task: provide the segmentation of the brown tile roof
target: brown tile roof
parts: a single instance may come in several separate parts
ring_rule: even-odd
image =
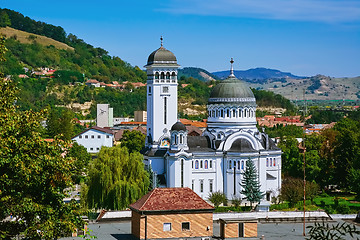
[[[137,211],[171,211],[194,210],[212,210],[215,208],[209,204],[189,188],[156,188],[144,196],[136,202],[130,205],[130,209]]]

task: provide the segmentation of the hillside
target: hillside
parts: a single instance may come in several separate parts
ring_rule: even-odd
[[[273,69],[261,68],[253,68],[255,69],[243,70],[234,70],[234,74],[237,78],[241,79],[245,79],[250,82],[259,83],[261,83],[270,79],[287,79],[285,78],[300,79],[305,77],[296,76],[288,72],[282,72],[278,70]],[[225,71],[213,72],[214,75],[221,79],[225,79],[229,74],[229,70]]]
[[[200,80],[205,82],[210,81],[219,80],[219,78],[211,73],[207,71],[204,69],[192,67],[184,67],[186,68],[179,69],[178,74],[179,79],[182,76],[188,77],[192,77]]]
[[[19,41],[21,43],[26,44],[30,44],[34,42],[34,41],[44,46],[53,46],[58,49],[69,50],[74,50],[74,48],[69,46],[66,44],[47,37],[19,30],[12,28],[8,26],[4,28],[0,28],[0,34],[2,34],[7,38],[12,38]]]

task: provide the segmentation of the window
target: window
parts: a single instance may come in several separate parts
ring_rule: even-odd
[[[157,71],[155,74],[155,79],[159,79],[159,73]]]
[[[163,226],[163,231],[171,231],[171,223],[164,223]]]
[[[88,139],[88,135],[85,135],[85,138]]]
[[[209,168],[212,168],[212,160],[210,160],[209,163]]]
[[[192,180],[192,189],[194,192],[194,184],[195,180]]]
[[[101,137],[101,135],[98,135],[98,139],[102,138]]]
[[[203,161],[201,159],[200,163],[200,167],[202,170],[203,166]]]
[[[175,143],[173,144],[177,145],[178,143],[178,136],[176,135],[174,135],[174,141]]]
[[[162,91],[163,89],[163,93],[168,93],[169,91],[169,87],[167,86],[163,86]]]
[[[235,119],[236,115],[236,111],[237,110],[233,109],[233,116]]]
[[[241,169],[244,170],[244,161],[241,161]]]
[[[273,166],[276,166],[276,159],[274,157],[273,162]]]
[[[161,79],[165,79],[165,75],[162,71],[161,75]]]
[[[238,170],[240,170],[240,161],[238,161],[237,167],[238,165]]]
[[[197,159],[195,162],[195,169],[199,169],[199,161]]]
[[[269,160],[270,159],[266,158],[266,167],[270,166],[269,165]]]
[[[99,151],[100,150],[97,146],[96,150]]]
[[[224,111],[225,110],[221,109],[221,116],[223,119],[224,115]]]
[[[164,97],[164,124],[167,124],[167,99],[168,98]]]
[[[232,167],[232,163],[230,159],[229,164],[229,169],[233,168]]]
[[[90,148],[91,151],[93,151],[93,148]]]
[[[184,159],[181,159],[181,187],[184,187]]]
[[[200,192],[203,193],[203,180],[200,180]]]
[[[109,134],[108,136],[107,134],[107,138],[110,138]]]
[[[204,165],[206,170],[207,168],[208,170],[208,161],[206,159]]]
[[[226,114],[229,119],[231,117],[230,112],[229,108],[228,110],[227,108],[227,114]]]
[[[166,74],[166,79],[170,79],[170,73],[168,71]]]
[[[272,158],[270,158],[270,166],[272,166]]]
[[[182,225],[182,231],[189,231],[190,229],[190,222],[183,222]]]
[[[209,181],[209,192],[212,193],[213,191],[213,181],[211,178]]]
[[[151,93],[151,86],[149,86],[148,91],[150,95]]]
[[[194,167],[194,161],[192,161],[192,170]]]
[[[79,139],[82,139],[82,135],[79,135]]]
[[[183,134],[180,134],[180,144],[183,144]]]

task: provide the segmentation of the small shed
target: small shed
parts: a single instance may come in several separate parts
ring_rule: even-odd
[[[210,239],[213,234],[213,215],[214,207],[209,204],[189,188],[156,188],[131,205],[132,215],[131,225],[132,233],[137,239],[168,239],[175,238]]]
[[[238,239],[240,237],[257,237],[257,228],[258,220],[254,218],[237,218],[235,219],[219,219],[220,223],[220,238],[223,239],[230,239],[234,238]]]

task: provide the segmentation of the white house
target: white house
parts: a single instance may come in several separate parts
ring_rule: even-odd
[[[100,150],[102,146],[111,147],[113,146],[113,132],[110,130],[103,128],[95,126],[92,127],[73,137],[72,140],[85,147],[89,153],[98,153]]]
[[[241,188],[240,184],[246,167],[246,161],[252,160],[255,164],[261,189],[268,201],[274,196],[278,196],[281,186],[281,151],[269,137],[266,133],[259,131],[256,126],[256,100],[250,88],[243,82],[236,78],[233,72],[233,60],[231,60],[231,68],[229,77],[214,87],[210,96],[207,107],[208,111],[207,127],[202,136],[188,136],[186,128],[177,118],[177,71],[178,65],[175,55],[164,48],[161,43],[160,48],[150,54],[146,67],[148,76],[147,85],[147,109],[148,113],[147,130],[147,139],[143,152],[146,164],[151,165],[152,169],[158,174],[163,186],[170,187],[189,187],[203,198],[207,198],[211,192],[220,191],[225,193],[228,199],[236,197],[245,197],[240,194]]]

